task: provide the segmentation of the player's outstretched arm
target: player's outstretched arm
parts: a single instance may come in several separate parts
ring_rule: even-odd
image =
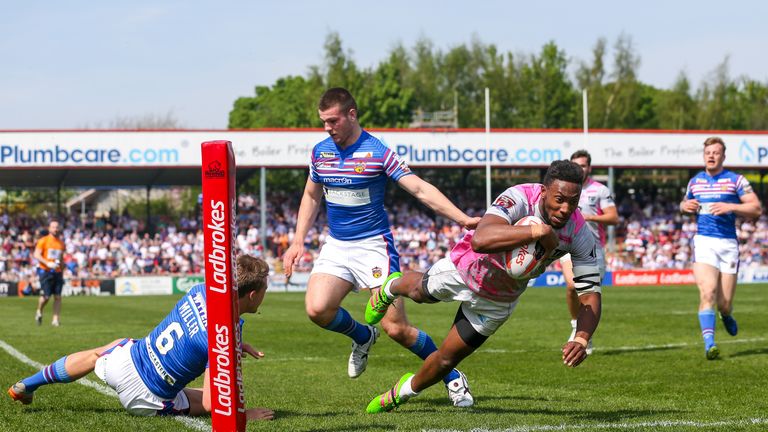
[[[286,251],[283,256],[283,262],[284,272],[287,277],[292,276],[293,267],[304,254],[304,240],[319,211],[320,202],[322,197],[322,185],[314,182],[308,177],[297,217],[297,224],[294,238],[292,244]]]
[[[250,355],[257,360],[263,358],[265,354],[262,352],[257,350],[250,345],[250,344],[243,342],[242,345],[242,351]]]
[[[398,185],[408,192],[424,204],[439,214],[450,219],[468,229],[474,229],[477,225],[481,218],[469,216],[459,209],[441,192],[436,187],[425,181],[416,175],[408,175],[403,177],[398,181]]]
[[[246,410],[246,417],[247,421],[260,420],[273,420],[275,415],[274,411],[266,408],[251,408]]]
[[[600,320],[601,312],[601,293],[597,292],[592,292],[579,295],[580,306],[577,321],[577,330],[574,340],[567,342],[562,348],[564,364],[570,367],[576,367],[587,357],[586,350],[588,342],[594,333]]]

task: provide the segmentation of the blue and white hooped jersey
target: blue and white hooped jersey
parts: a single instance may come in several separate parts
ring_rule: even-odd
[[[411,173],[406,163],[391,149],[363,129],[361,136],[354,144],[343,150],[329,137],[316,145],[313,149],[310,166],[310,179],[316,183],[322,183],[327,209],[327,217],[331,237],[340,240],[357,240],[391,232],[390,225],[384,206],[385,189],[388,177],[395,181]]]
[[[737,239],[735,225],[736,215],[732,213],[717,216],[711,214],[710,205],[717,202],[734,203],[741,203],[740,197],[753,191],[751,186],[744,176],[738,174],[728,170],[724,170],[720,173],[712,177],[704,171],[699,172],[689,182],[686,193],[686,199],[697,199],[700,205],[697,216],[698,234],[711,237]]]
[[[166,317],[146,338],[137,341],[131,347],[131,357],[140,377],[152,393],[162,398],[171,399],[189,383],[204,373],[208,362],[208,349],[206,291],[205,284],[198,284],[191,288],[187,294],[177,302],[174,308]]]

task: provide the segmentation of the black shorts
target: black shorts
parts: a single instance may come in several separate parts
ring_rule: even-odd
[[[61,272],[40,271],[38,274],[41,288],[40,291],[44,297],[50,297],[51,295],[60,296],[62,293],[64,282],[63,273]]]

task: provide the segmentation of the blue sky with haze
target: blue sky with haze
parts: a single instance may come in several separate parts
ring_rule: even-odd
[[[768,1],[651,1],[639,2],[604,1],[566,2],[461,1],[421,2],[394,0],[386,2],[253,1],[155,1],[107,2],[85,1],[53,2],[0,0],[0,129],[42,129],[105,126],[115,119],[172,113],[185,128],[226,128],[228,114],[236,97],[252,95],[255,85],[271,85],[279,76],[306,74],[309,65],[321,65],[325,36],[332,31],[337,32],[359,66],[368,68],[384,58],[398,41],[410,49],[419,37],[429,38],[441,51],[477,38],[502,50],[528,54],[537,52],[551,39],[570,56],[572,66],[590,59],[590,51],[599,37],[605,37],[611,46],[622,32],[630,36],[641,59],[639,80],[660,87],[670,87],[682,69],[696,88],[728,55],[731,77],[743,75],[768,83]]]

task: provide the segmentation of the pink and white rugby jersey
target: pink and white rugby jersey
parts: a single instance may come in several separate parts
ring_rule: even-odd
[[[579,209],[582,215],[602,215],[605,208],[611,207],[615,207],[615,203],[608,187],[594,180],[590,177],[583,185],[579,203]],[[601,246],[605,246],[606,242],[606,231],[604,225],[593,222],[586,222],[590,229],[599,241]]]
[[[469,231],[451,251],[450,257],[468,288],[480,296],[494,301],[513,302],[527,289],[528,280],[513,279],[506,272],[502,253],[483,254],[472,250],[471,243],[474,231]],[[561,243],[551,256],[539,264],[531,274],[531,279],[541,274],[549,264],[568,253],[572,255],[577,293],[600,292],[600,275],[596,255],[596,241],[592,232],[588,229],[582,216],[577,209],[562,229],[556,230]],[[534,215],[543,219],[539,206],[542,188],[542,184],[521,184],[508,189],[498,196],[486,213],[506,219],[512,225],[525,216]]]

